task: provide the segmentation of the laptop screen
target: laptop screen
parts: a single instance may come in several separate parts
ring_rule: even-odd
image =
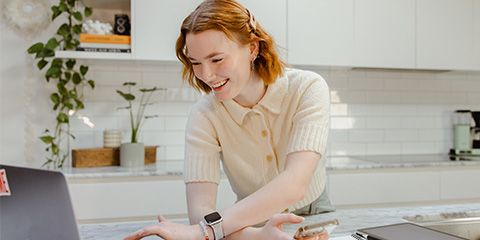
[[[8,183],[10,195],[0,195],[0,239],[30,239],[41,240],[64,239],[80,240],[79,235],[66,181],[64,175],[59,172],[2,165],[0,165],[0,169],[3,169]]]

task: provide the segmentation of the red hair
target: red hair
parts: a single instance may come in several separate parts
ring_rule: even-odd
[[[191,13],[185,18],[181,26],[180,34],[176,42],[176,53],[177,57],[183,64],[182,76],[191,86],[200,91],[208,94],[212,89],[195,76],[191,62],[187,55],[186,42],[186,36],[190,33],[197,33],[209,30],[215,30],[223,32],[229,39],[242,45],[246,45],[258,41],[259,45],[258,56],[253,62],[255,70],[266,85],[273,83],[279,76],[283,75],[285,64],[279,57],[273,38],[265,31],[255,19],[248,9],[247,9],[234,0],[205,0]]]

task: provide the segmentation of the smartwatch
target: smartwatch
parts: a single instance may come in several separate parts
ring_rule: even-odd
[[[222,225],[223,220],[221,216],[218,212],[213,212],[209,214],[205,216],[204,215],[204,220],[207,226],[211,227],[212,230],[214,235],[214,240],[219,240],[224,238],[225,236],[223,232],[223,228]]]

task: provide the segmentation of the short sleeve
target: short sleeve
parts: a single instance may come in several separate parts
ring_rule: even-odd
[[[292,130],[289,141],[287,150],[287,154],[292,152],[303,151],[311,151],[316,152],[323,156],[325,153],[327,142],[329,129],[330,109],[330,94],[328,86],[323,78],[315,73],[317,79],[309,84],[305,89],[300,97],[297,109],[292,119],[293,123]]]
[[[196,104],[191,111],[187,123],[185,137],[185,154],[184,177],[185,183],[194,182],[208,182],[219,183],[220,179],[220,153],[221,149],[214,126],[210,120],[206,116],[208,111],[202,111]]]

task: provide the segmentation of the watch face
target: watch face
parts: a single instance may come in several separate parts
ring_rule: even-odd
[[[210,223],[215,222],[221,219],[221,217],[219,213],[218,212],[214,212],[212,213],[211,213],[205,216],[204,218],[207,223]]]

